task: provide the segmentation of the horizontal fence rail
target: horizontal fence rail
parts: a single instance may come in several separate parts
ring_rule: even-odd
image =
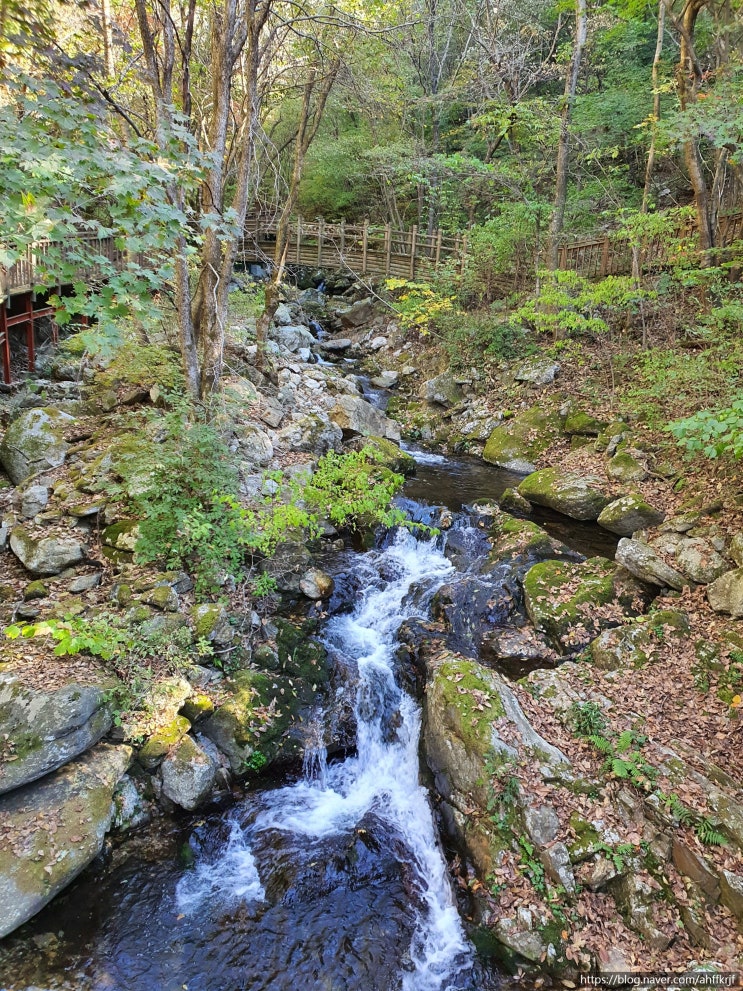
[[[356,275],[410,279],[429,276],[446,265],[461,273],[468,266],[468,234],[447,235],[438,229],[430,233],[414,226],[409,229],[364,224],[327,223],[321,218],[311,222],[300,217],[290,223],[286,261],[289,265],[346,270]],[[119,247],[113,237],[77,237],[66,243],[41,241],[30,245],[23,256],[7,269],[0,266],[0,299],[33,291],[45,285],[46,260],[53,247],[56,265],[60,260],[73,272],[68,281],[101,282],[111,267],[122,269],[133,256],[140,265],[147,261],[140,255],[134,256]],[[632,271],[632,251],[626,240],[608,233],[602,237],[571,239],[568,235],[558,250],[558,268],[574,271],[587,278],[627,274]],[[238,242],[238,261],[271,265],[276,244],[277,224],[274,218],[257,215],[247,219],[243,236]],[[499,273],[498,281],[506,292],[523,286],[533,277],[536,261],[531,249],[524,245],[515,251],[510,272]],[[661,268],[673,262],[668,236],[649,239],[640,252],[640,265],[647,270]],[[720,216],[715,244],[722,250],[743,238],[743,211]],[[85,242],[86,261],[79,260],[81,241]],[[678,234],[694,233],[690,228]]]

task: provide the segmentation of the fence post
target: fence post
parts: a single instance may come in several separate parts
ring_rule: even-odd
[[[417,225],[413,225],[411,230],[410,253],[410,259],[409,276],[411,280],[415,278],[415,272],[416,250],[418,229]]]
[[[340,227],[340,253],[342,258],[345,257],[345,220],[341,220]]]
[[[609,248],[610,244],[608,236],[603,238],[600,272],[600,277],[606,277],[608,273],[609,259]]]
[[[466,265],[468,246],[468,236],[469,235],[465,234],[462,239],[461,258],[460,270],[463,275]]]
[[[367,271],[368,237],[368,230],[369,224],[368,219],[365,219],[363,224],[362,247],[362,275],[365,275]]]
[[[301,256],[301,240],[302,222],[302,218],[300,215],[297,219],[296,251],[296,264],[300,266]]]
[[[317,266],[322,269],[323,233],[324,235],[324,220],[321,216],[318,220],[318,236],[317,259]]]
[[[391,266],[391,226],[389,222],[385,225],[385,273],[389,278]]]
[[[27,346],[27,362],[29,372],[33,372],[35,368],[35,349],[34,326],[34,292],[29,292],[27,296],[25,309],[27,322],[26,340]]]
[[[438,270],[440,262],[441,251],[442,245],[442,232],[440,228],[437,232],[436,244],[435,249],[435,270]]]
[[[567,245],[563,244],[560,248],[559,255],[558,267],[562,270],[567,270]]]
[[[2,353],[3,381],[7,384],[11,384],[11,363],[9,341],[9,331],[7,327],[7,317],[6,300],[0,301],[0,349]],[[8,303],[10,300],[10,295],[8,295]]]

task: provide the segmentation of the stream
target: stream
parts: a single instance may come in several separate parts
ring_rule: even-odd
[[[23,930],[23,949],[0,962],[1,987],[118,991],[440,991],[484,991],[505,986],[508,979],[479,960],[460,919],[428,796],[419,776],[420,709],[403,688],[397,670],[397,633],[404,620],[428,615],[434,593],[458,572],[445,552],[447,535],[419,539],[403,528],[382,536],[379,546],[365,553],[339,555],[337,580],[351,575],[357,592],[351,609],[326,619],[321,636],[330,653],[348,670],[357,726],[356,751],[344,759],[327,761],[321,727],[315,745],[307,750],[303,775],[286,786],[250,792],[227,809],[185,819],[164,832],[157,822],[115,852],[109,864],[91,868]],[[519,478],[472,459],[447,459],[411,448],[419,464],[418,476],[407,483],[401,503],[414,518],[426,519],[429,504],[447,506],[456,513],[475,498],[493,498]],[[613,555],[614,541],[598,529],[542,514],[535,520],[580,553]],[[467,516],[459,515],[454,528],[468,529]]]

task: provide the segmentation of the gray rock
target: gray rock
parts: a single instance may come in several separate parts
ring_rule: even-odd
[[[574,895],[576,890],[575,880],[567,847],[562,842],[556,843],[541,851],[540,858],[545,868],[546,874],[557,884],[563,887],[568,895]]]
[[[371,379],[371,384],[378,388],[392,388],[397,385],[399,378],[398,372],[393,370],[385,370],[378,375]]]
[[[114,809],[114,815],[112,823],[112,829],[122,832],[126,832],[148,822],[151,818],[149,804],[143,796],[134,781],[129,775],[125,774],[119,782],[113,795]]]
[[[299,592],[302,576],[306,573],[310,560],[310,554],[304,544],[292,542],[286,542],[279,545],[271,558],[262,562],[261,567],[263,572],[273,577],[280,591],[291,592]]]
[[[502,918],[497,921],[493,931],[496,937],[507,949],[533,963],[540,963],[544,958],[547,951],[547,944],[537,931],[520,929],[518,924],[514,919]]]
[[[214,745],[209,741],[205,741],[207,746],[200,745],[190,736],[186,734],[163,761],[160,770],[164,794],[177,805],[189,811],[193,811],[207,802],[211,796],[215,785],[219,764],[214,755]]]
[[[9,426],[0,445],[0,462],[11,479],[16,485],[32,474],[59,466],[64,462],[69,446],[64,439],[64,432],[75,421],[72,416],[50,407],[27,409]]]
[[[743,567],[730,571],[715,580],[708,588],[707,592],[708,600],[712,609],[717,612],[728,613],[735,618],[743,618]]]
[[[534,407],[495,427],[487,440],[482,456],[485,461],[516,472],[531,473],[535,471],[535,462],[539,455],[548,449],[561,436],[563,419],[559,413],[545,410],[540,407]]]
[[[273,319],[274,323],[278,326],[287,326],[292,324],[293,316],[289,306],[285,303],[280,303],[276,309]]]
[[[602,510],[597,520],[600,526],[620,536],[631,536],[635,531],[658,525],[664,518],[664,513],[648,504],[640,494],[629,494],[613,501]]]
[[[708,541],[700,537],[685,537],[679,542],[676,553],[676,561],[680,570],[693,581],[699,584],[709,584],[722,575],[729,569],[729,565]]]
[[[522,382],[536,386],[543,386],[552,383],[560,369],[560,364],[549,359],[537,357],[527,360],[518,367],[514,374],[514,381]]]
[[[321,342],[315,346],[320,350],[331,353],[339,353],[347,351],[351,347],[354,345],[350,338],[332,338],[321,341]]]
[[[29,519],[34,517],[40,513],[47,507],[49,500],[49,491],[47,487],[42,485],[32,485],[25,489],[21,495],[21,513],[25,518]]]
[[[517,491],[530,502],[550,508],[577,520],[586,521],[597,520],[601,513],[612,501],[612,497],[605,492],[603,479],[592,475],[581,475],[576,472],[555,467],[531,473],[519,486]]]
[[[241,449],[246,459],[258,465],[264,466],[270,463],[274,455],[274,449],[270,437],[257,425],[249,423],[239,425],[237,432]]]
[[[92,574],[83,575],[73,580],[68,586],[69,593],[78,593],[91,590],[97,587],[101,584],[101,572]]]
[[[523,813],[525,827],[530,839],[535,846],[541,849],[545,848],[555,840],[558,834],[560,826],[559,820],[553,807],[549,805],[543,805],[538,807],[528,806]]]
[[[258,419],[268,426],[275,429],[279,427],[286,414],[284,406],[278,400],[260,393],[251,411]]]
[[[302,575],[299,585],[300,589],[304,595],[313,600],[318,600],[327,598],[332,594],[334,587],[334,580],[322,570],[315,568],[311,568]]]
[[[10,542],[11,549],[26,569],[35,574],[44,575],[59,574],[67,568],[80,562],[84,557],[84,548],[81,542],[71,537],[46,537],[39,539],[34,538],[22,527],[16,527],[11,531]]]
[[[307,452],[319,457],[332,450],[339,451],[343,440],[343,433],[340,427],[324,414],[315,413],[302,418],[283,428],[277,436],[277,445],[289,450]]]
[[[336,311],[336,315],[340,320],[342,325],[347,328],[357,328],[369,322],[374,317],[374,306],[372,298],[369,297],[356,302],[346,309],[341,309]]]
[[[342,430],[344,435],[381,436],[396,441],[400,441],[400,430],[399,425],[374,408],[371,404],[360,397],[348,395],[343,395],[338,397],[336,405],[330,413],[330,419]]]
[[[0,673],[0,722],[7,752],[13,758],[0,763],[0,794],[25,785],[60,767],[97,743],[112,725],[111,713],[105,697],[105,688],[99,685],[81,685],[73,682],[55,690],[41,691],[26,686],[10,673]]]
[[[129,553],[133,552],[140,537],[140,526],[136,520],[123,520],[106,527],[102,534],[102,543],[106,546]]]
[[[624,538],[619,541],[617,549],[615,560],[639,579],[661,587],[668,587],[679,591],[690,584],[689,580],[677,570],[668,565],[650,545],[637,539]]]
[[[606,470],[609,477],[621,482],[626,483],[641,481],[648,477],[648,471],[642,463],[627,451],[615,454],[607,464]]]
[[[656,893],[639,874],[633,871],[629,871],[610,883],[609,890],[629,927],[640,934],[657,950],[665,950],[671,942],[671,937],[659,929],[654,920],[653,909],[656,902]]]
[[[719,877],[720,883],[720,894],[722,903],[730,910],[735,917],[740,929],[743,930],[743,877],[724,869],[720,873]]]
[[[449,369],[439,375],[423,383],[419,391],[419,397],[427,402],[436,404],[447,408],[457,405],[464,397],[464,391]]]
[[[296,352],[304,348],[311,348],[316,344],[316,340],[309,329],[301,325],[290,325],[286,326],[280,326],[269,330],[268,334],[268,338],[291,352]]]
[[[57,894],[67,886],[101,851],[106,833],[111,825],[114,812],[113,793],[129,763],[132,748],[99,744],[95,749],[28,787],[0,798],[0,818],[4,824],[6,840],[0,850],[0,937],[7,935],[36,914]]]
[[[738,567],[743,567],[743,532],[739,532],[733,536],[728,549],[729,555]]]
[[[191,612],[196,639],[204,639],[218,647],[228,647],[233,643],[235,636],[235,630],[229,620],[228,613],[222,605],[213,603],[202,603],[194,606]]]

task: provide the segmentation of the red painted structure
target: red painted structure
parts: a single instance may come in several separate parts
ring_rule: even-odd
[[[26,344],[28,359],[28,370],[32,372],[35,366],[35,322],[46,316],[52,318],[52,339],[55,344],[58,338],[58,327],[54,320],[55,310],[44,302],[37,308],[34,292],[29,292],[7,297],[0,305],[0,353],[2,357],[3,382],[10,385],[11,379],[10,330],[16,327],[25,327]]]

